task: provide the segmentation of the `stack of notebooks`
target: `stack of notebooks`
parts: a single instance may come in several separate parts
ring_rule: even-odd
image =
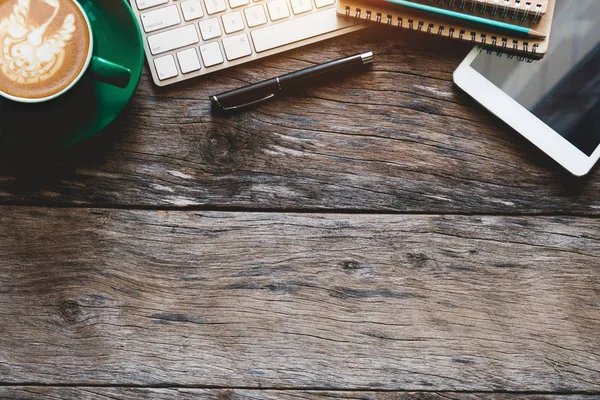
[[[529,59],[539,59],[547,52],[554,10],[555,0],[414,0],[406,2],[401,0],[338,0],[337,12],[347,18],[352,18],[358,23],[379,23],[393,26],[475,43],[485,48],[512,56],[516,55]],[[478,18],[515,25],[535,33],[529,35],[498,27],[471,21]],[[432,7],[443,11],[431,10]]]

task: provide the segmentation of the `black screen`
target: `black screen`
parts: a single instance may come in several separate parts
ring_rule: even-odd
[[[476,57],[471,65],[476,70],[587,155],[590,156],[600,144],[600,0],[557,0],[551,33],[549,50],[542,60],[526,62],[490,54],[484,51]]]

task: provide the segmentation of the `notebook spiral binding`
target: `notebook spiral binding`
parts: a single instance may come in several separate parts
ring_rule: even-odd
[[[462,10],[467,10],[474,13],[487,14],[497,17],[504,18],[509,18],[515,20],[519,18],[523,23],[531,16],[530,22],[534,24],[540,21],[542,13],[543,4],[535,4],[531,1],[525,0],[512,0],[513,7],[511,9],[511,0],[428,0],[429,3],[435,3],[444,6],[446,5],[451,8],[458,8]]]
[[[355,23],[380,23],[401,28],[406,28],[420,32],[424,31],[430,34],[436,34],[439,36],[445,36],[451,39],[456,38],[463,40],[469,40],[474,44],[480,45],[490,54],[495,51],[498,56],[506,55],[509,59],[516,57],[520,61],[532,62],[537,57],[537,52],[538,44],[534,44],[530,47],[528,42],[522,40],[522,45],[519,49],[519,41],[513,39],[511,45],[507,37],[499,37],[495,35],[491,35],[488,41],[487,34],[480,34],[478,39],[477,32],[473,31],[468,32],[464,29],[457,30],[453,27],[449,27],[445,35],[446,27],[439,25],[436,32],[433,31],[436,25],[430,24],[425,28],[425,21],[416,21],[408,18],[405,22],[402,17],[398,16],[394,22],[393,16],[388,14],[384,17],[379,11],[374,17],[370,10],[365,10],[364,18],[362,8],[356,8],[354,16],[351,15],[352,11],[350,6],[345,6],[345,12],[346,18],[353,18]]]

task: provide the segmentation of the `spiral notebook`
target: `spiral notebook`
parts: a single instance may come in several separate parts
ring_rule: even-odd
[[[445,17],[379,1],[351,0],[338,0],[337,13],[354,20],[358,23],[379,23],[460,40],[472,42],[491,50],[506,54],[510,57],[515,55],[529,59],[540,59],[547,51],[554,10],[555,0],[416,0],[420,3],[454,10],[532,28],[547,36],[543,39],[524,38],[505,31],[494,31],[457,19]]]

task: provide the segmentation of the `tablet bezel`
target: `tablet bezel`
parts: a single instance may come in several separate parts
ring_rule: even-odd
[[[491,112],[500,118],[565,168],[575,176],[582,176],[588,173],[596,162],[600,159],[600,145],[595,149],[591,156],[588,156],[555,131],[524,107],[477,71],[471,67],[471,63],[483,49],[477,45],[468,55],[454,72],[453,77],[455,83]]]

